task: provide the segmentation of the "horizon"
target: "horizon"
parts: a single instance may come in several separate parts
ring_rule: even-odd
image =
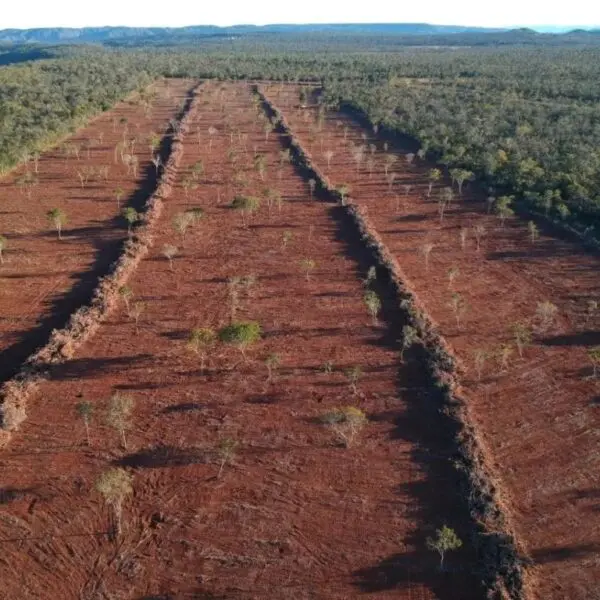
[[[544,7],[542,23],[540,9],[517,0],[506,0],[502,6],[484,6],[472,0],[458,0],[451,5],[441,0],[433,0],[426,6],[399,5],[390,6],[387,0],[373,0],[367,5],[347,5],[340,0],[324,3],[319,0],[307,0],[300,6],[265,0],[258,6],[233,0],[201,6],[186,0],[171,0],[168,12],[158,0],[132,1],[124,3],[120,0],[105,0],[101,5],[89,5],[72,0],[56,0],[51,4],[44,0],[32,0],[28,3],[13,4],[4,11],[0,29],[11,29],[114,27],[178,27],[201,26],[229,27],[237,25],[313,25],[336,24],[429,24],[441,26],[474,27],[509,29],[528,27],[534,29],[553,29],[594,28],[600,26],[600,5],[590,10],[587,0],[573,0],[568,6],[553,4]]]

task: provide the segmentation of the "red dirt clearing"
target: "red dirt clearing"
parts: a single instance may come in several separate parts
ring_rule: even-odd
[[[6,598],[149,598],[306,599],[339,600],[353,598],[462,599],[481,598],[468,547],[448,558],[448,570],[439,572],[435,555],[425,549],[425,537],[446,522],[466,540],[465,520],[435,399],[414,357],[399,365],[392,299],[383,296],[385,320],[373,325],[364,305],[362,282],[367,269],[336,208],[310,200],[306,185],[285,161],[278,176],[280,141],[273,133],[267,142],[243,84],[205,84],[198,122],[199,144],[188,135],[181,182],[200,158],[206,171],[199,187],[188,196],[181,185],[165,206],[153,253],[143,261],[131,284],[135,300],[145,303],[138,331],[123,309],[112,316],[76,358],[53,369],[51,379],[29,403],[29,418],[1,457],[5,505],[0,515],[0,591]],[[265,337],[242,358],[238,350],[217,346],[204,373],[185,345],[192,327],[221,327],[229,322],[228,278],[253,275],[257,279],[241,295],[237,318],[260,321]],[[93,485],[98,475],[112,464],[125,465],[134,475],[134,496],[125,505],[125,533],[117,546],[107,539],[107,511]],[[370,420],[350,449],[339,446],[332,429],[317,422],[318,416],[348,404],[365,410]],[[281,191],[284,199],[281,211],[262,206],[247,229],[226,204],[242,186],[246,193],[260,195],[266,186]],[[118,435],[103,424],[108,398],[115,389],[135,399],[134,419],[126,451],[119,448]],[[182,240],[173,232],[173,217],[191,207],[203,207],[205,215]],[[83,399],[93,404],[92,447],[86,447],[83,426],[74,409]],[[219,473],[218,443],[228,437],[240,442],[234,460]],[[273,383],[266,383],[265,358],[274,352],[282,358]],[[267,172],[264,183],[251,165],[254,151],[266,156]],[[344,370],[354,367],[362,369],[357,395],[350,390]],[[165,243],[179,246],[173,272],[161,252]],[[233,184],[231,147],[248,184]],[[299,263],[312,259],[317,264],[308,282]],[[328,360],[335,364],[333,374],[321,371]],[[285,232],[291,232],[286,248],[282,244]]]
[[[597,517],[600,492],[599,411],[600,381],[591,379],[592,368],[585,351],[600,344],[600,312],[588,313],[589,302],[600,298],[600,266],[598,258],[584,253],[575,245],[543,234],[534,244],[529,241],[525,222],[510,218],[503,228],[496,216],[486,215],[481,196],[470,190],[454,201],[441,224],[435,199],[445,182],[436,187],[427,201],[427,165],[406,162],[407,151],[394,151],[399,160],[389,169],[397,174],[391,190],[384,169],[383,144],[342,114],[328,114],[321,132],[315,129],[316,108],[300,109],[296,86],[267,86],[267,96],[282,110],[295,133],[335,185],[350,184],[352,201],[368,209],[369,217],[403,269],[407,281],[462,362],[464,393],[485,447],[491,456],[490,464],[504,492],[501,499],[532,562],[531,596],[546,600],[550,598],[576,600],[590,599],[600,579],[600,521]],[[538,302],[549,300],[558,307],[558,319],[548,331],[537,335],[521,359],[515,349],[503,368],[499,356],[503,347],[514,343],[509,327],[519,321],[532,322]],[[362,144],[377,144],[371,176],[364,160],[357,171],[352,148]],[[451,305],[453,292],[459,294],[465,307],[459,327]],[[474,351],[482,350],[487,357],[480,381],[476,375]],[[476,225],[483,225],[486,231],[481,251],[477,252],[474,234]],[[426,244],[433,244],[428,270],[425,266],[422,250]],[[468,229],[465,250],[461,249],[460,230]],[[325,151],[334,151],[328,170]],[[451,269],[458,273],[453,283],[448,282]]]
[[[139,209],[155,185],[156,177],[148,140],[153,132],[163,137],[192,84],[185,80],[160,80],[149,88],[155,93],[151,111],[146,114],[133,96],[97,118],[58,147],[41,155],[37,174],[33,164],[16,170],[0,182],[0,202],[2,206],[0,233],[9,239],[4,261],[0,270],[0,381],[12,376],[33,350],[44,343],[52,329],[63,325],[71,313],[88,300],[98,278],[116,258],[126,234],[117,204],[115,190],[122,189],[121,206],[131,205]],[[124,138],[137,139],[133,154],[138,160],[137,178],[115,156],[115,147]],[[63,241],[59,240],[45,213],[57,206],[67,214],[68,221],[63,230]],[[27,170],[38,180],[30,187],[18,184]],[[89,182],[82,189],[78,173],[91,174]],[[106,179],[98,170],[105,167],[109,168]],[[75,147],[80,148],[79,160],[72,152]]]

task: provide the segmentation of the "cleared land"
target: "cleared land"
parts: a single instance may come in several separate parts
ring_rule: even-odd
[[[138,95],[134,95],[94,120],[59,146],[41,155],[36,167],[33,161],[2,179],[0,186],[1,219],[0,234],[7,238],[7,246],[0,272],[0,382],[11,377],[30,354],[46,341],[52,329],[62,326],[73,311],[88,301],[99,276],[104,275],[116,257],[127,234],[125,222],[120,214],[122,207],[129,206],[139,210],[156,185],[157,170],[151,160],[154,153],[165,159],[170,145],[169,124],[177,115],[193,82],[185,80],[160,80],[147,90],[143,106]],[[60,241],[47,212],[59,208],[66,216]],[[151,138],[156,147],[151,151]]]
[[[337,187],[347,183],[352,201],[365,208],[373,224],[402,267],[406,280],[461,361],[464,393],[501,490],[501,499],[532,563],[531,595],[536,598],[587,599],[595,595],[600,574],[600,522],[597,518],[600,489],[600,455],[598,449],[600,381],[591,377],[593,369],[586,350],[600,344],[600,313],[592,308],[600,296],[599,260],[574,245],[543,232],[533,241],[524,221],[509,217],[503,226],[498,216],[486,213],[485,196],[467,187],[460,199],[455,187],[454,198],[441,220],[437,198],[450,181],[436,182],[428,199],[428,166],[406,155],[415,150],[391,146],[387,153],[397,158],[386,160],[382,141],[343,114],[328,113],[319,129],[316,104],[301,108],[297,86],[265,86],[266,95],[282,110],[297,136]],[[521,322],[533,331],[533,339],[519,356],[511,328]],[[545,328],[536,307],[547,300],[559,309]],[[475,232],[482,236],[478,252]],[[467,233],[462,248],[461,230]]]
[[[436,556],[425,549],[425,538],[446,522],[466,541],[468,522],[456,483],[443,417],[418,357],[409,353],[401,365],[397,339],[401,321],[383,283],[373,283],[384,304],[378,320],[373,322],[363,302],[365,276],[370,265],[340,208],[311,200],[307,184],[282,157],[279,135],[266,133],[244,84],[206,84],[194,132],[187,135],[179,187],[165,205],[152,254],[142,262],[131,283],[130,307],[139,309],[139,323],[121,306],[74,359],[52,368],[51,377],[29,405],[29,416],[1,457],[3,511],[0,515],[0,589],[5,597],[34,598],[317,598],[339,600],[365,595],[372,598],[466,599],[483,597],[474,574],[474,554],[468,545],[447,559],[448,570],[438,571]],[[231,277],[245,278],[237,284],[236,318],[260,322],[263,340],[241,352],[219,343],[208,353],[205,369],[186,346],[192,328],[226,326],[231,318]],[[108,538],[107,508],[93,486],[99,475],[114,464],[132,472],[134,493],[124,504],[124,530],[118,544]],[[322,423],[320,417],[346,405],[363,410],[369,418],[351,446],[345,449],[334,427]],[[109,397],[116,392],[130,396],[135,403],[125,449],[105,420]],[[260,209],[243,223],[241,214],[227,206],[235,194],[263,197]],[[183,236],[173,228],[184,211],[201,207],[203,215]],[[91,402],[90,447],[75,406]],[[279,357],[271,382],[267,380],[266,358]],[[281,208],[275,196],[269,211],[265,188],[281,193]],[[165,245],[177,246],[172,267],[164,254]],[[234,448],[223,464],[223,447]],[[357,374],[355,391],[348,372]]]

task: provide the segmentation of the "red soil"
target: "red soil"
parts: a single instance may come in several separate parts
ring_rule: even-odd
[[[166,204],[153,253],[142,262],[131,284],[135,299],[145,305],[138,331],[123,309],[112,315],[76,358],[54,368],[50,379],[29,404],[30,416],[3,453],[1,467],[5,506],[0,514],[0,596],[10,598],[150,598],[307,599],[340,600],[367,595],[371,598],[465,599],[480,597],[468,547],[448,558],[448,571],[438,571],[435,556],[425,549],[425,537],[446,522],[466,540],[462,510],[434,398],[414,357],[399,365],[390,297],[383,296],[385,319],[373,326],[362,301],[365,264],[336,207],[311,201],[305,184],[286,163],[277,177],[280,141],[274,133],[266,142],[247,88],[240,84],[207,84],[202,93],[207,97],[197,122],[200,144],[188,135],[183,161],[186,172],[201,158],[207,175],[188,199],[181,185]],[[217,346],[204,373],[197,358],[186,350],[187,334],[196,326],[219,328],[229,321],[228,277],[255,274],[257,283],[241,296],[238,318],[260,321],[264,339],[247,351],[247,363],[236,349]],[[125,531],[117,547],[107,539],[107,510],[93,484],[98,475],[112,464],[125,464],[134,475],[134,496],[125,503]],[[270,216],[264,204],[246,229],[239,214],[226,207],[236,190],[228,157],[230,126],[235,147],[241,148],[245,133],[248,153],[237,153],[249,183],[244,193],[259,195],[266,186],[282,191],[285,203]],[[316,422],[318,416],[344,405],[359,406],[370,418],[353,447],[341,448],[330,428]],[[118,435],[103,424],[107,400],[116,389],[135,398],[135,413],[127,450],[120,449]],[[204,208],[205,216],[182,241],[172,229],[173,217],[193,205]],[[214,449],[226,437],[240,442],[235,457],[218,479],[219,461]],[[85,446],[83,425],[74,409],[84,399],[94,404],[91,447]],[[251,167],[253,148],[267,157],[268,169],[264,183]],[[356,396],[350,391],[343,370],[358,365],[363,371]],[[267,384],[264,359],[273,352],[282,358],[273,383]],[[162,252],[164,243],[180,246],[171,272]],[[317,263],[309,282],[299,263],[308,257]],[[332,374],[321,373],[320,367],[329,360],[336,366]],[[281,248],[284,231],[293,233],[286,249]],[[210,146],[208,127],[219,129]]]
[[[165,80],[153,84],[155,98],[151,112],[146,115],[133,96],[97,118],[66,141],[65,145],[76,144],[82,148],[79,161],[73,156],[67,157],[62,145],[43,154],[39,161],[38,184],[31,189],[31,197],[16,183],[28,169],[34,173],[33,165],[19,168],[0,181],[0,202],[2,206],[2,223],[0,233],[9,240],[4,262],[0,268],[0,380],[10,377],[33,350],[45,342],[51,330],[64,324],[71,313],[88,300],[98,278],[116,258],[126,234],[115,198],[115,189],[123,189],[122,205],[141,206],[155,184],[155,168],[152,162],[147,139],[154,132],[162,137],[173,119],[192,84],[185,80]],[[128,138],[138,138],[134,153],[139,163],[137,178],[120,162],[114,161],[114,148],[122,139],[124,125],[120,119],[127,119]],[[68,217],[61,242],[45,214],[54,207],[60,207]],[[82,189],[77,173],[83,169],[96,169],[109,166],[108,178],[95,177]],[[88,150],[83,146],[91,140],[97,142]]]
[[[295,87],[270,86],[266,95],[282,110],[297,136],[327,173],[334,185],[350,184],[352,201],[368,209],[369,217],[403,269],[406,280],[462,362],[463,390],[501,490],[501,499],[533,564],[530,591],[533,598],[581,600],[593,597],[600,577],[600,519],[596,518],[600,507],[600,453],[598,449],[600,381],[589,378],[592,370],[585,350],[600,343],[600,310],[591,316],[586,313],[589,300],[600,299],[600,267],[597,257],[583,253],[578,246],[544,234],[533,244],[529,241],[526,224],[517,218],[509,219],[503,228],[497,217],[486,214],[481,196],[473,190],[465,190],[440,223],[435,197],[438,189],[451,183],[442,182],[427,201],[427,164],[407,164],[407,150],[394,151],[399,159],[391,170],[397,173],[391,194],[384,173],[383,144],[342,114],[328,114],[322,131],[314,134],[315,109],[300,110]],[[517,321],[532,321],[538,302],[550,300],[558,307],[558,320],[548,332],[536,335],[532,346],[525,349],[522,359],[515,350],[506,369],[501,369],[497,356],[503,345],[514,344],[509,327]],[[357,173],[351,152],[351,145],[376,143],[375,168],[371,177],[364,162]],[[450,304],[453,290],[461,295],[467,307],[459,328]],[[476,376],[473,353],[478,348],[489,354],[481,381]],[[480,253],[475,250],[474,227],[480,223],[487,231]],[[420,250],[429,243],[434,245],[428,271]],[[462,251],[459,238],[461,228],[469,228],[466,249]],[[450,290],[448,272],[455,267],[460,272]],[[334,151],[330,169],[326,169],[325,150]],[[344,127],[349,129],[344,143]]]

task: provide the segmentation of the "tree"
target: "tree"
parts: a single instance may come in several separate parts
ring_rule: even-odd
[[[457,550],[462,546],[462,542],[453,529],[443,525],[442,529],[436,530],[436,537],[434,538],[428,537],[426,541],[427,548],[438,553],[440,557],[440,569],[443,569],[443,565],[445,554],[449,551]]]
[[[440,222],[443,222],[446,208],[450,205],[453,199],[453,193],[451,188],[446,187],[442,189],[438,198],[438,210],[440,217]]]
[[[476,241],[476,251],[479,252],[481,245],[481,243],[486,234],[486,230],[484,226],[485,225],[479,224],[475,226],[473,230]]]
[[[521,322],[516,322],[518,323],[513,324],[512,329],[513,338],[518,351],[520,357],[522,358],[523,354],[524,348],[531,344],[532,338],[531,332],[529,327],[525,324]]]
[[[546,333],[554,324],[558,314],[558,307],[549,301],[537,302],[535,317],[537,321],[537,328],[540,333]]]
[[[52,223],[58,234],[58,239],[62,241],[62,230],[64,226],[68,220],[67,215],[59,208],[53,208],[47,212],[47,217],[51,223]]]
[[[247,322],[242,321],[233,323],[220,329],[218,335],[220,341],[229,344],[236,346],[240,351],[245,360],[246,357],[245,352],[246,348],[259,341],[262,337],[262,330],[260,324],[256,322]]]
[[[600,367],[600,346],[596,346],[588,349],[588,355],[589,359],[592,364],[592,368],[593,370],[592,375],[593,379],[598,377],[598,371]]]
[[[173,261],[174,257],[178,254],[179,249],[175,246],[171,244],[165,244],[162,249],[162,253],[169,262],[169,267],[172,272],[173,270]]]
[[[1,235],[0,236],[0,264],[4,264],[4,254],[3,254],[7,247],[8,243],[7,238]]]
[[[472,172],[464,169],[460,169],[451,169],[450,174],[452,181],[457,183],[459,194],[459,196],[462,196],[462,188],[465,181],[471,180],[475,176]]]
[[[195,219],[195,215],[191,212],[186,211],[178,213],[173,217],[173,226],[176,232],[181,236],[182,245],[185,241],[185,237],[189,228],[190,228],[193,223]]]
[[[200,358],[200,372],[203,373],[206,359],[208,353],[216,341],[216,334],[211,328],[195,328],[190,333],[188,340],[187,347]]]
[[[302,269],[305,273],[306,281],[310,281],[310,276],[312,272],[316,267],[316,263],[313,259],[309,259],[307,258],[302,260],[300,264]]]
[[[123,300],[125,304],[126,310],[129,314],[130,308],[130,300],[133,296],[133,292],[131,288],[127,285],[119,286],[118,293]]]
[[[217,451],[221,461],[220,467],[216,478],[220,478],[223,470],[226,464],[232,462],[234,458],[239,444],[238,441],[232,438],[223,438],[219,443],[217,447]]]
[[[82,418],[85,428],[87,445],[90,446],[91,445],[90,441],[89,426],[93,413],[93,405],[88,402],[81,402],[76,405],[76,410],[78,415]]]
[[[401,362],[404,362],[404,352],[409,348],[417,341],[419,337],[418,332],[415,328],[409,325],[404,325],[402,331],[400,358]]]
[[[464,299],[461,294],[454,292],[451,297],[450,306],[454,313],[457,326],[460,330],[462,317],[467,309],[466,301]]]
[[[360,432],[366,425],[368,421],[365,413],[357,407],[351,406],[346,406],[321,416],[321,421],[331,426],[344,447],[349,448],[353,445]]]
[[[279,355],[275,353],[271,353],[266,357],[265,361],[265,365],[267,369],[268,374],[267,379],[267,383],[273,381],[273,373],[279,366],[281,362],[281,359]]]
[[[362,371],[359,366],[355,366],[346,370],[345,373],[349,383],[349,386],[353,394],[358,394],[358,383],[362,375]]]
[[[431,196],[432,189],[434,184],[438,182],[441,178],[442,174],[440,170],[435,168],[429,170],[428,176],[429,182],[427,198]]]
[[[342,206],[344,206],[346,202],[347,197],[350,191],[350,186],[346,184],[341,184],[337,189],[337,191],[340,196],[340,198]]]
[[[426,243],[421,246],[420,250],[425,262],[426,271],[430,270],[429,269],[429,261],[431,253],[434,248],[435,247],[433,243]]]
[[[120,212],[121,201],[124,195],[124,190],[120,187],[118,187],[115,191],[115,196],[117,203],[117,210],[119,210]]]
[[[130,421],[134,406],[134,402],[133,397],[116,392],[110,397],[106,420],[109,427],[113,428],[120,435],[122,447],[127,451],[127,445],[126,432],[130,427]]]
[[[131,236],[132,232],[132,228],[140,219],[140,214],[132,207],[125,207],[122,212],[122,215],[127,224],[128,235]]]
[[[504,227],[505,220],[509,217],[514,215],[514,211],[511,207],[513,200],[513,196],[500,196],[496,201],[494,207],[495,212],[499,217],[501,222],[501,226]]]
[[[240,211],[242,215],[242,222],[244,227],[247,227],[250,219],[253,214],[258,211],[260,204],[260,199],[256,197],[236,195],[231,203],[230,207],[235,210]]]
[[[113,468],[101,474],[96,481],[95,488],[104,498],[106,504],[110,507],[113,512],[113,528],[112,526],[113,535],[120,536],[122,531],[122,509],[125,499],[133,493],[132,475],[122,468]]]
[[[329,150],[325,152],[324,151],[324,156],[327,162],[327,169],[330,170],[331,162],[335,154],[333,151]]]
[[[363,299],[368,311],[371,316],[374,327],[377,323],[377,317],[381,309],[382,305],[381,301],[379,297],[375,291],[371,290],[367,290],[364,294]]]

